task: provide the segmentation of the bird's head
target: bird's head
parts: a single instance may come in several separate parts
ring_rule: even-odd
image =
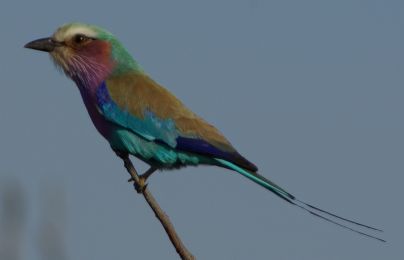
[[[99,27],[80,23],[70,23],[59,27],[51,37],[43,38],[29,42],[23,47],[48,52],[55,64],[59,67],[80,86],[92,86],[97,85],[112,74],[118,74],[130,70],[141,70],[139,66],[122,45],[111,33]]]

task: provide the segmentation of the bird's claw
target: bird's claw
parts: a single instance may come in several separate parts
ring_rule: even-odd
[[[156,168],[152,167],[149,169],[143,174],[139,176],[137,176],[138,181],[134,181],[136,180],[132,177],[128,179],[128,182],[135,182],[133,183],[135,190],[139,193],[143,193],[147,186],[147,180],[151,175],[153,173],[157,170]]]
[[[139,193],[143,193],[147,186],[146,179],[144,177],[140,176],[138,182],[134,182],[134,187],[138,194]],[[133,182],[133,179],[132,180]]]

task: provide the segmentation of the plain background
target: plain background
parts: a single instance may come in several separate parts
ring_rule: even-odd
[[[31,40],[48,36],[63,23],[77,21],[95,24],[106,28],[117,36],[151,76],[175,94],[197,113],[218,127],[244,155],[259,166],[260,172],[302,199],[329,210],[385,230],[381,236],[389,242],[383,244],[329,224],[285,203],[272,194],[232,172],[212,167],[189,168],[178,171],[158,173],[151,177],[149,187],[170,217],[185,243],[198,259],[403,259],[403,218],[404,122],[403,118],[404,80],[404,1],[283,1],[256,0],[208,1],[98,1],[89,4],[80,0],[61,1],[5,1],[0,3],[0,89],[0,197],[1,209],[0,253],[20,253],[14,259],[178,259],[177,255],[150,209],[126,181],[128,176],[122,164],[92,125],[74,83],[55,70],[46,54],[24,49],[22,45]],[[135,161],[140,170],[146,166]]]

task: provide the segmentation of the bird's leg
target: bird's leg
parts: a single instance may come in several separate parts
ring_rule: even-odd
[[[135,190],[139,193],[143,193],[144,190],[147,186],[146,180],[157,170],[157,168],[152,166],[144,173],[140,175],[139,176],[136,170],[130,161],[129,156],[130,155],[126,152],[114,149],[113,150],[117,156],[121,158],[124,162],[124,164],[127,169],[130,174],[131,172],[131,178],[127,181],[130,182],[134,181],[134,186]]]
[[[144,178],[145,181],[158,169],[152,166],[146,171],[146,172],[141,175],[140,174],[140,178]]]
[[[133,178],[128,179],[128,182],[130,182],[134,181],[134,186],[137,192],[140,193],[144,190],[147,185],[146,180],[158,169],[152,166],[147,170],[147,171],[139,176],[139,178],[138,182],[135,182]]]
[[[145,180],[139,176],[136,170],[130,160],[129,155],[128,153],[123,151],[114,149],[112,148],[116,155],[122,159],[124,163],[125,168],[126,168],[131,176],[131,178],[127,181],[129,182],[133,181],[135,190],[139,193],[142,193],[146,187]]]

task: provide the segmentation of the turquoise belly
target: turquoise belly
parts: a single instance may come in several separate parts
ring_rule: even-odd
[[[109,139],[112,148],[115,149],[127,152],[152,165],[163,168],[168,168],[179,167],[188,165],[209,164],[214,164],[213,160],[200,155],[176,150],[166,145],[146,140],[126,129],[117,129],[112,131],[111,135]]]

